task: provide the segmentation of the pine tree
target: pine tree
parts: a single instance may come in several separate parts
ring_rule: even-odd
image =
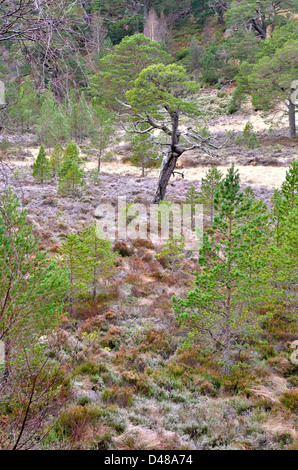
[[[198,72],[200,65],[199,49],[197,39],[194,37],[193,37],[190,44],[189,63],[189,68],[190,72]]]
[[[141,168],[141,177],[145,177],[145,169],[157,167],[160,163],[160,160],[158,152],[156,148],[154,148],[154,144],[149,140],[150,135],[137,135],[133,137],[132,142],[132,150],[131,163],[135,166]]]
[[[71,194],[74,195],[81,191],[85,185],[84,173],[79,167],[77,163],[71,161],[67,161],[67,164],[63,163],[60,170],[60,174],[66,172],[65,173],[64,176],[60,176],[58,180],[58,189],[59,193],[69,195]],[[65,172],[65,168],[67,165],[67,171]]]
[[[278,305],[282,305],[285,314],[289,316],[290,322],[298,318],[297,311],[297,293],[294,288],[298,283],[297,258],[298,260],[298,210],[297,206],[292,209],[288,204],[286,211],[282,210],[282,217],[275,219],[276,224],[272,232],[272,236],[270,242],[264,247],[262,256],[267,260],[267,268],[263,277],[271,285],[270,296],[270,302]]]
[[[191,187],[187,193],[186,196],[185,203],[191,205],[192,212],[195,208],[195,205],[200,204],[200,196],[198,192],[196,190],[194,186],[191,186]]]
[[[41,342],[41,338],[47,338],[60,323],[60,317],[63,312],[65,296],[69,288],[67,271],[60,268],[55,260],[48,258],[47,253],[40,250],[39,241],[32,233],[33,227],[28,223],[26,211],[21,210],[18,198],[9,191],[0,199],[0,339],[5,345],[4,382],[0,383],[0,414],[6,418],[0,420],[0,449],[10,449],[23,448],[27,445],[35,445],[42,435],[46,421],[53,412],[58,416],[63,390],[63,365],[53,361],[49,354],[49,350]]]
[[[54,149],[50,157],[50,161],[52,168],[54,176],[57,176],[62,164],[63,155],[63,151],[62,147],[58,144],[57,144]]]
[[[294,159],[291,164],[286,174],[286,178],[282,185],[282,193],[285,198],[289,204],[291,209],[295,209],[293,208],[298,205],[298,160]]]
[[[71,141],[67,146],[64,152],[62,162],[62,166],[60,171],[59,174],[63,176],[63,173],[67,174],[67,165],[71,163],[72,162],[77,164],[80,165],[82,164],[82,161],[80,157],[80,152],[78,147],[75,142],[76,141]]]
[[[89,135],[93,128],[93,114],[91,105],[87,102],[84,91],[78,98],[72,90],[70,100],[70,108],[69,112],[70,116],[70,128],[71,132],[75,139],[80,142]]]
[[[75,194],[82,189],[85,185],[84,172],[80,167],[82,164],[82,160],[79,154],[79,149],[75,142],[73,141],[68,144],[66,148],[62,159],[62,163],[58,172],[59,176],[58,181],[58,192],[66,194]]]
[[[226,372],[230,371],[234,360],[233,355],[246,347],[250,339],[255,338],[260,329],[260,317],[257,312],[264,288],[261,278],[258,274],[265,263],[263,259],[259,259],[255,254],[262,242],[266,230],[267,216],[265,212],[250,219],[247,217],[253,203],[240,192],[239,175],[232,166],[225,178],[220,184],[215,196],[215,208],[216,214],[212,228],[215,234],[210,238],[204,233],[203,245],[199,259],[201,270],[196,273],[195,289],[187,292],[185,299],[173,299],[175,311],[179,321],[191,329],[191,337],[198,340],[201,346],[215,353],[219,351],[222,363]]]
[[[93,99],[92,105],[93,117],[93,126],[91,134],[91,139],[92,143],[98,151],[97,158],[98,163],[97,166],[98,174],[101,169],[101,162],[105,152],[112,139],[115,132],[114,126],[115,122],[115,117],[113,113],[99,103],[97,99]]]
[[[49,87],[44,95],[38,118],[36,119],[35,130],[39,137],[47,146],[52,147],[58,142],[62,142],[67,141],[70,135],[69,120],[67,111],[56,99],[51,89]]]
[[[85,249],[86,257],[84,264],[87,276],[91,281],[93,299],[96,298],[99,280],[105,280],[113,274],[115,270],[115,260],[117,256],[117,253],[112,253],[111,247],[111,243],[109,240],[101,239],[98,236],[95,223],[80,232],[80,238],[82,245]]]
[[[185,244],[183,237],[176,239],[171,236],[165,244],[161,250],[159,254],[155,255],[157,259],[166,264],[166,266],[170,267],[172,274],[177,270],[184,264],[183,257],[183,252]]]
[[[27,222],[27,214],[25,210],[20,210],[20,204],[18,198],[9,191],[0,199],[0,297],[3,301],[0,319],[0,340],[14,332],[13,328],[22,329],[25,323],[32,321],[39,322],[41,330],[44,326],[53,326],[57,320],[63,306],[61,302],[65,293],[66,273],[57,267],[56,263],[49,260],[46,252],[41,252],[39,248],[39,239],[33,235],[33,227]]]
[[[100,60],[99,71],[97,75],[93,77],[92,90],[95,97],[97,94],[101,97],[104,95],[105,102],[114,109],[115,107],[119,108],[119,104],[118,100],[124,100],[126,91],[133,88],[134,83],[141,71],[150,65],[163,63],[168,64],[174,61],[169,54],[162,50],[161,45],[156,42],[149,39],[142,34],[137,34],[129,37],[125,37],[119,45],[115,46],[112,54],[109,54]],[[116,95],[117,101],[115,99]]]
[[[239,85],[244,87],[245,90],[252,95],[252,103],[255,108],[267,111],[279,109],[288,116],[289,124],[289,135],[292,139],[296,137],[296,124],[297,104],[292,96],[294,90],[292,89],[293,79],[297,73],[298,61],[297,55],[298,41],[293,39],[286,42],[283,47],[277,49],[274,55],[261,57],[257,64],[251,65],[244,61],[241,65],[238,80]]]
[[[75,305],[81,296],[87,296],[90,291],[92,291],[92,298],[96,298],[99,281],[107,279],[114,273],[115,265],[116,253],[112,253],[110,241],[99,238],[97,232],[95,223],[89,226],[78,234],[72,233],[68,235],[67,239],[62,245],[60,253],[62,266],[67,267],[69,271],[70,291],[69,289],[68,301],[70,309],[70,313],[73,313]]]
[[[21,84],[16,99],[16,104],[11,108],[9,113],[11,117],[23,133],[29,130],[39,117],[41,105],[41,99],[36,90],[33,82],[31,78],[27,77]]]
[[[69,282],[70,286],[68,294],[68,302],[69,308],[71,315],[74,311],[74,307],[80,294],[85,294],[88,290],[88,276],[86,276],[86,267],[85,263],[86,257],[86,252],[82,243],[78,235],[74,233],[70,233],[64,243],[63,241],[60,253],[60,262],[62,266],[68,269],[69,275]]]
[[[202,204],[201,203],[201,199],[199,193],[196,191],[194,186],[191,186],[191,187],[187,193],[186,195],[185,204],[190,205],[191,207],[192,221],[191,223],[193,231],[195,228],[195,220],[194,222],[193,217],[195,214],[196,205]]]
[[[213,224],[214,214],[214,198],[217,191],[221,182],[223,175],[216,167],[212,167],[212,168],[208,170],[205,176],[201,181],[201,187],[199,203],[204,205],[204,212],[210,215],[211,221],[211,225]]]
[[[286,174],[285,181],[283,182],[281,190],[275,190],[272,199],[273,206],[272,210],[272,214],[273,220],[275,224],[275,233],[274,237],[277,245],[279,242],[279,230],[282,225],[283,221],[285,221],[290,212],[295,209],[298,205],[298,160],[294,159],[288,170]]]
[[[42,183],[45,181],[50,179],[52,175],[52,170],[51,165],[49,160],[46,156],[46,154],[44,146],[42,145],[40,149],[39,153],[35,162],[33,165],[33,177]]]
[[[270,243],[265,246],[263,250],[263,256],[267,261],[266,278],[271,286],[271,300],[281,304],[285,312],[290,315],[291,322],[295,316],[295,312],[297,312],[297,294],[295,291],[295,286],[298,282],[297,262],[298,254],[298,216],[297,171],[298,169],[297,160],[294,159],[286,174],[286,177],[281,190],[276,190],[272,198],[273,207],[271,212],[272,222]]]

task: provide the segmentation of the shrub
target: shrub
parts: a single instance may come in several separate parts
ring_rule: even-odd
[[[119,241],[115,243],[114,248],[114,252],[118,252],[122,257],[128,257],[132,255],[132,249],[123,241]]]
[[[51,165],[49,160],[46,156],[46,154],[44,146],[42,145],[40,149],[39,153],[35,162],[33,165],[33,176],[34,178],[42,183],[50,179],[52,175],[52,170]]]
[[[155,249],[153,244],[150,240],[142,239],[137,239],[133,241],[133,246],[136,248],[143,248],[141,247],[151,250]]]
[[[288,409],[293,412],[297,412],[298,410],[298,395],[297,390],[293,391],[290,391],[284,392],[280,400],[283,405]]]
[[[115,404],[115,403],[122,407],[129,407],[132,405],[133,399],[133,394],[134,390],[132,388],[128,387],[121,387],[118,385],[116,385],[111,388],[107,389],[105,389],[102,395],[102,400],[105,402],[111,403]]]
[[[160,252],[156,257],[159,260],[163,267],[170,267],[172,272],[179,269],[182,265],[184,261],[183,260],[184,240],[182,236],[178,239],[174,239],[173,237],[170,237],[163,247]]]

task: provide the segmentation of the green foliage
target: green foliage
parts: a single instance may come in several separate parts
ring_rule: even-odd
[[[63,194],[75,194],[82,189],[85,185],[84,173],[80,167],[82,163],[78,146],[73,140],[67,146],[63,155],[62,162],[58,174],[59,175],[58,182],[58,191]]]
[[[92,143],[98,151],[97,157],[98,163],[98,172],[100,172],[101,160],[105,157],[105,152],[107,148],[111,142],[115,133],[115,116],[110,110],[103,106],[101,104],[95,97],[92,101],[93,115],[93,127],[90,133]]]
[[[214,41],[209,47],[206,51],[203,57],[201,73],[203,81],[207,84],[216,84],[221,75],[221,69],[220,58],[218,52],[218,48]]]
[[[232,36],[227,39],[223,47],[227,52],[231,59],[238,61],[247,61],[250,63],[255,63],[255,58],[259,48],[263,45],[259,37],[256,36],[253,31],[247,31],[243,29],[240,29],[233,32]]]
[[[292,288],[298,281],[297,269],[296,268],[298,252],[297,236],[298,224],[298,203],[297,180],[297,160],[293,160],[292,164],[287,172],[285,181],[283,182],[281,191],[275,191],[272,201],[274,205],[272,212],[273,224],[271,242],[266,248],[264,255],[268,260],[268,266],[266,274],[273,287],[273,291],[272,295],[280,302],[284,302],[284,308],[287,315],[291,318],[295,317],[295,292]]]
[[[0,413],[7,417],[0,424],[0,440],[2,449],[10,449],[20,447],[41,438],[45,419],[52,411],[59,412],[59,397],[61,393],[63,381],[62,367],[57,365],[49,356],[49,352],[42,343],[41,338],[48,337],[59,324],[64,305],[63,301],[68,289],[68,272],[58,266],[57,262],[48,258],[47,253],[40,250],[39,241],[32,233],[32,226],[28,224],[26,211],[21,210],[18,198],[9,191],[2,195],[0,203],[0,295],[1,303],[0,326],[0,339],[5,345],[5,388],[1,382]]]
[[[89,173],[89,179],[90,183],[95,185],[99,185],[101,181],[100,178],[100,174],[98,170],[99,169],[92,169]]]
[[[170,268],[173,273],[180,268],[183,264],[183,252],[185,243],[183,237],[175,238],[172,235],[165,244],[161,250],[156,256],[158,260],[166,264],[166,266]]]
[[[109,35],[113,44],[117,44],[126,37],[134,35],[143,31],[144,23],[144,17],[141,15],[135,15],[130,17],[121,19],[121,20],[111,24],[109,30]]]
[[[196,275],[194,290],[188,291],[185,299],[173,299],[175,311],[178,317],[179,322],[184,324],[191,330],[190,337],[193,341],[199,339],[201,344],[207,348],[219,353],[225,370],[229,370],[233,361],[233,353],[247,347],[248,341],[255,340],[260,328],[260,318],[256,311],[259,301],[263,294],[264,287],[259,274],[260,268],[264,266],[264,261],[253,257],[254,250],[262,243],[266,226],[267,215],[263,213],[251,218],[247,218],[253,202],[249,199],[245,199],[240,190],[239,175],[232,166],[225,179],[221,182],[214,199],[216,214],[213,225],[214,236],[210,238],[204,233],[203,247],[200,253],[199,261],[201,269]]]
[[[201,189],[199,199],[199,203],[204,205],[204,213],[206,213],[210,216],[211,220],[211,225],[213,224],[214,214],[214,201],[215,195],[219,187],[222,180],[223,174],[215,167],[211,167],[207,172],[205,176],[201,181]]]
[[[50,162],[54,176],[55,176],[59,173],[61,166],[63,158],[63,153],[64,153],[62,148],[58,143],[54,148],[54,149],[50,156]]]
[[[236,136],[234,140],[236,145],[246,145],[248,148],[253,149],[258,147],[259,146],[259,142],[256,134],[254,130],[253,124],[249,121],[248,121],[245,126],[242,135],[240,135]]]
[[[67,268],[69,275],[69,282],[70,286],[67,300],[69,305],[70,313],[73,313],[75,304],[78,300],[79,295],[82,293],[86,293],[88,289],[88,276],[86,276],[86,267],[83,265],[87,254],[85,248],[82,244],[78,235],[74,233],[70,233],[67,237],[66,241],[62,243],[60,254],[60,262],[62,267]]]
[[[44,146],[42,145],[39,152],[36,160],[34,164],[33,165],[33,176],[34,178],[42,183],[48,180],[52,177],[52,169],[50,161],[46,156],[46,154]]]
[[[98,283],[107,279],[113,275],[115,262],[117,254],[111,252],[111,245],[110,241],[99,238],[100,234],[97,233],[96,224],[92,224],[78,234],[72,233],[69,234],[66,241],[62,244],[61,253],[61,263],[68,268],[70,275],[70,288],[68,298],[70,312],[73,313],[75,305],[79,300],[81,296],[86,296],[90,291],[94,300],[98,292]]]
[[[257,55],[257,61],[264,57],[272,57],[278,50],[283,48],[288,41],[297,40],[298,38],[298,21],[296,20],[288,24],[280,27],[274,30],[271,37],[260,43]]]
[[[286,20],[284,13],[286,11],[293,13],[298,12],[298,4],[297,0],[282,0],[278,2],[271,0],[263,0],[259,1],[255,0],[233,0],[230,5],[228,12],[226,14],[226,22],[228,27],[238,29],[236,28],[243,27],[246,29],[253,29],[256,35],[261,37],[262,39],[266,39],[269,26],[274,27],[285,24]]]
[[[27,221],[26,211],[21,210],[18,198],[10,192],[2,195],[0,209],[0,243],[1,299],[5,299],[5,293],[9,291],[9,297],[4,305],[3,311],[1,315],[0,340],[6,335],[13,335],[24,327],[29,326],[31,321],[42,332],[43,328],[53,328],[56,323],[63,308],[62,300],[68,285],[66,272],[57,267],[57,263],[49,260],[44,252],[40,251],[38,244],[39,240],[32,234],[32,227]],[[30,333],[30,329],[25,332]]]
[[[67,111],[69,118],[70,133],[76,141],[81,141],[89,135],[93,128],[94,123],[93,120],[93,111],[91,105],[87,102],[84,91],[78,96],[72,91],[70,98],[69,106]]]
[[[200,196],[195,189],[194,185],[193,187],[192,185],[191,187],[186,194],[185,203],[191,205],[192,212],[194,212],[195,207],[197,204],[201,204],[200,200]]]
[[[193,82],[187,80],[186,74],[186,70],[182,67],[174,64],[168,65],[159,64],[150,66],[143,70],[135,82],[134,88],[126,93],[127,100],[134,110],[140,111],[144,111],[148,114],[160,117],[160,107],[165,108],[168,113],[177,112],[186,113],[196,115],[198,112],[196,107],[187,97],[193,94],[198,90],[198,86]]]
[[[41,104],[41,100],[35,88],[34,83],[30,77],[27,77],[20,86],[16,97],[16,101],[15,105],[11,108],[9,112],[11,117],[16,124],[22,132],[28,131],[36,122],[36,118],[38,115]]]
[[[101,239],[95,223],[80,232],[80,239],[83,246],[86,250],[86,258],[84,263],[84,267],[92,285],[93,297],[95,300],[98,290],[98,282],[105,280],[112,276],[115,272],[115,261],[118,253],[112,253],[111,244],[110,240]]]
[[[68,160],[76,163],[80,165],[81,164],[81,160],[79,154],[80,154],[79,149],[77,145],[73,139],[67,146],[64,152],[63,159],[63,161],[68,161]]]
[[[272,110],[282,103],[286,103],[289,118],[290,132],[291,137],[295,137],[296,133],[295,116],[297,109],[291,98],[293,78],[296,76],[298,65],[297,52],[298,40],[289,40],[281,49],[277,49],[273,56],[264,56],[254,65],[250,66],[246,63],[243,63],[240,69],[240,74],[238,80],[252,96],[252,103],[258,109],[262,109],[266,111]]]
[[[167,64],[173,61],[170,55],[165,52],[157,42],[153,41],[141,34],[137,34],[129,37],[125,37],[119,45],[115,46],[113,53],[108,55],[101,59],[97,75],[93,77],[92,87],[94,96],[102,98],[112,107],[119,107],[119,103],[115,102],[115,96],[119,100],[125,100],[125,92],[133,87],[135,81],[142,70],[150,65],[155,64],[163,63]]]
[[[144,178],[146,169],[159,167],[161,162],[161,157],[159,157],[159,153],[157,148],[155,148],[153,143],[150,139],[150,134],[146,135],[146,134],[142,135],[138,134],[133,137],[132,142],[132,150],[131,163],[135,166],[141,168],[141,174]]]
[[[296,300],[297,294],[295,291],[295,286],[298,282],[297,266],[298,248],[297,238],[298,222],[297,198],[296,205],[292,210],[291,205],[291,199],[282,200],[282,210],[280,210],[275,220],[276,224],[273,231],[271,241],[264,250],[264,259],[268,259],[267,268],[265,274],[268,281],[271,285],[271,300],[274,299],[282,304],[284,309],[284,315],[292,321],[297,318]]]
[[[286,174],[286,178],[282,185],[282,192],[283,196],[286,200],[291,209],[293,209],[298,206],[298,160],[294,159],[291,164]]]
[[[35,118],[35,129],[39,137],[47,146],[52,147],[58,142],[64,142],[69,138],[70,130],[69,121],[67,111],[64,107],[57,102],[51,90],[48,88],[42,98],[42,104],[38,114]]]
[[[59,193],[67,195],[75,195],[79,193],[85,186],[84,172],[82,171],[77,163],[72,161],[68,161],[67,164],[63,163],[60,170],[60,175],[58,179],[58,189]]]

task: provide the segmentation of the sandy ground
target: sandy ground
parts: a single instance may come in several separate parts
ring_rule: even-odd
[[[265,186],[271,189],[279,189],[286,175],[287,167],[275,167],[253,166],[240,166],[236,165],[236,167],[239,171],[241,179],[241,183],[254,186]],[[117,163],[102,163],[102,172],[126,175],[132,175],[138,177],[140,176],[140,169],[128,165]],[[183,169],[184,176],[186,180],[201,180],[205,175],[208,170],[208,167],[196,167],[194,168],[189,168]],[[96,168],[96,163],[90,162],[85,166],[88,169]],[[152,170],[148,176],[157,177],[159,173],[158,170]],[[228,169],[228,168],[219,166],[218,169],[225,175]]]
[[[247,105],[247,110],[242,114],[236,114],[228,116],[222,116],[216,119],[212,120],[209,124],[209,129],[211,133],[224,132],[229,131],[242,132],[246,124],[249,122],[253,125],[255,132],[262,132],[267,131],[272,123],[278,124],[278,127],[287,128],[288,124],[288,119],[282,111],[274,113],[275,114],[266,115],[261,111],[251,112],[251,107]]]
[[[241,179],[241,183],[258,187],[264,186],[270,189],[279,189],[286,175],[287,167],[253,166],[244,166],[236,165],[236,167],[239,171]],[[124,164],[119,162],[102,162],[101,169],[102,173],[127,175],[131,176],[140,177],[141,175],[140,169],[132,166],[128,164]],[[185,179],[190,181],[201,180],[205,175],[208,170],[207,166],[201,167],[197,166],[193,168],[187,168],[178,171],[183,171]],[[24,161],[20,161],[14,162],[19,166],[29,166],[33,164],[34,159],[29,158]],[[85,164],[85,170],[89,170],[97,168],[97,161],[90,161]],[[159,175],[159,170],[153,170],[146,176],[155,178]],[[217,168],[224,174],[226,174],[228,167],[220,166]],[[36,157],[39,149],[30,149],[31,153]]]

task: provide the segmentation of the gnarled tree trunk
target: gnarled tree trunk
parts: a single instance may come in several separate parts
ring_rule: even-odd
[[[294,103],[293,103],[290,98],[288,107],[289,113],[289,118],[290,136],[291,138],[295,138],[297,134],[296,129],[296,107]]]
[[[152,202],[155,204],[157,204],[164,199],[166,192],[167,186],[172,175],[176,167],[177,160],[183,152],[179,147],[179,138],[180,136],[178,128],[179,126],[179,112],[171,112],[172,131],[171,140],[171,144],[170,148],[166,157],[163,161],[160,172],[158,183],[156,192]]]
[[[177,161],[180,155],[177,155],[174,151],[170,150],[165,160],[163,161],[159,177],[157,189],[154,197],[152,203],[157,204],[162,200],[163,200],[165,196],[168,183],[175,169]]]

